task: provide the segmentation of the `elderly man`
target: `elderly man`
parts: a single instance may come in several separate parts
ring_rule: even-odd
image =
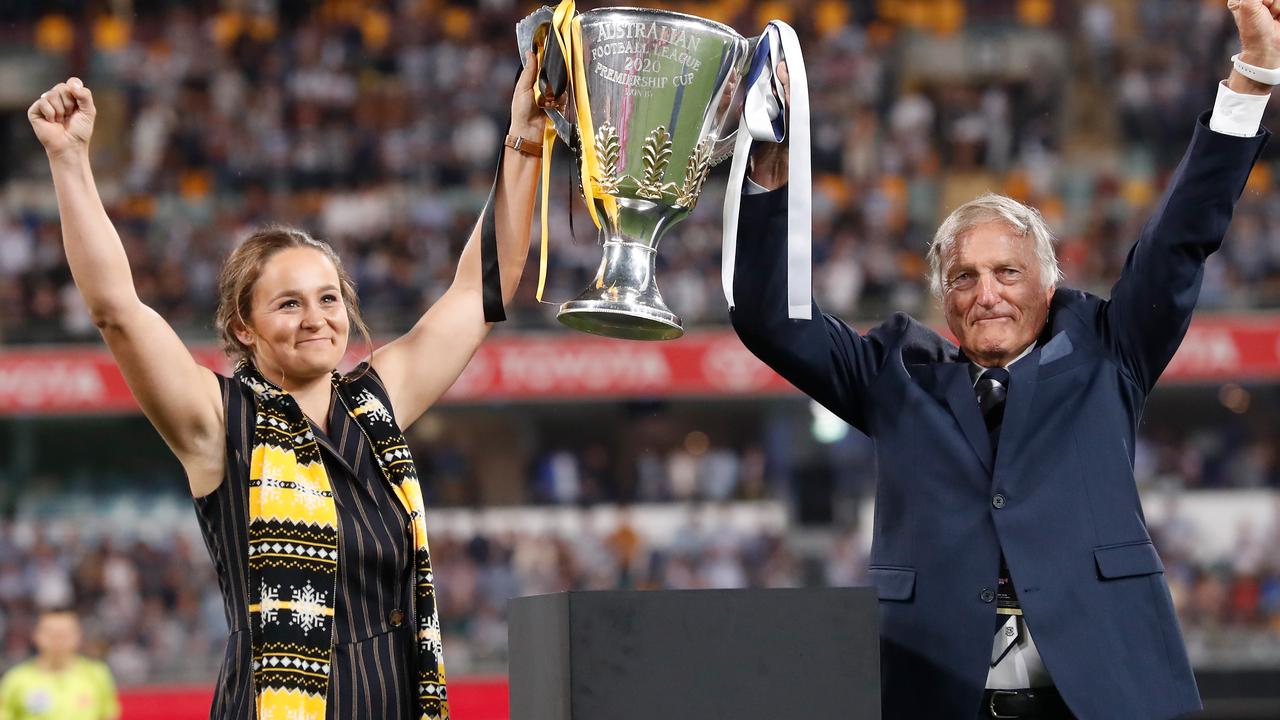
[[[1258,128],[1271,86],[1280,80],[1280,0],[1231,0],[1243,52],[1220,88],[1214,110],[1200,118],[1193,139],[1164,196],[1131,252],[1109,300],[1058,286],[1060,275],[1049,229],[1034,208],[991,194],[960,207],[941,225],[928,251],[933,285],[958,346],[903,313],[863,334],[814,308],[813,320],[787,319],[786,230],[785,153],[770,145],[757,149],[741,211],[735,270],[733,324],[745,345],[788,380],[876,441],[879,475],[869,576],[880,597],[883,699],[885,718],[1167,718],[1194,711],[1201,703],[1157,554],[1144,524],[1132,471],[1135,433],[1145,400],[1182,340],[1196,304],[1206,257],[1220,246],[1239,195],[1268,136]]]

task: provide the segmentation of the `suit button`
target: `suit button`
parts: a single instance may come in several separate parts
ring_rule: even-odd
[[[984,588],[981,593],[980,597],[984,603],[990,603],[994,601],[995,597],[995,593],[992,589],[988,588]]]
[[[389,615],[389,620],[392,626],[397,627],[402,625],[404,618],[404,612],[399,609],[393,609]]]
[[[1004,507],[1006,503],[1006,499],[1004,495],[998,493],[993,496],[991,503],[993,507],[997,509],[1000,509]]]

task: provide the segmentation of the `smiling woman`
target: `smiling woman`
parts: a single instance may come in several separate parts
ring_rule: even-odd
[[[370,334],[360,314],[355,285],[332,247],[299,229],[282,226],[268,226],[247,237],[225,261],[219,280],[219,302],[214,325],[228,356],[254,363],[264,375],[283,387],[290,377],[306,377],[325,373],[334,368],[345,353],[351,328],[358,330],[366,347],[373,349]],[[308,414],[322,423],[323,418]]]
[[[332,247],[293,227],[267,226],[239,243],[221,270],[216,326],[227,352],[239,362],[233,379],[199,365],[168,323],[139,300],[123,245],[97,193],[88,153],[96,113],[92,95],[79,79],[72,78],[46,92],[29,108],[28,118],[48,156],[58,200],[64,248],[74,280],[138,403],[183,465],[219,579],[231,631],[211,715],[222,719],[264,717],[441,719],[449,716],[439,624],[421,488],[401,431],[427,410],[456,380],[486,335],[479,224],[462,251],[453,284],[403,336],[373,351],[353,284]],[[493,213],[503,302],[515,293],[527,257],[538,162],[530,155],[506,148]],[[541,139],[543,113],[533,102],[533,70],[529,62],[513,93],[510,138]],[[336,372],[354,325],[371,351],[368,360],[346,376]]]

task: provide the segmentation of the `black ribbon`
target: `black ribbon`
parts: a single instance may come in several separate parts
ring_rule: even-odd
[[[482,270],[482,291],[485,322],[490,323],[502,322],[507,320],[502,297],[500,266],[498,256],[496,232],[496,196],[498,185],[501,180],[505,147],[500,151],[494,182],[486,204],[481,228],[480,247]]]
[[[506,149],[505,143],[500,149],[494,181],[485,206],[481,227],[480,250],[482,269],[482,291],[484,319],[487,323],[503,322],[507,319],[502,298],[501,278],[496,233],[496,196],[501,179]],[[517,68],[517,81],[513,85],[513,92],[518,83],[522,68]],[[509,113],[505,127],[510,128],[511,116]]]

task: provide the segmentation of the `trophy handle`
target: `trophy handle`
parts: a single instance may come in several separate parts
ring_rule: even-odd
[[[738,119],[742,112],[745,101],[747,87],[745,82],[758,46],[762,39],[764,35],[742,38],[745,48],[734,71],[735,80],[726,127],[727,132],[713,144],[711,163],[713,168],[732,156],[735,149],[739,127]]]
[[[547,6],[543,6],[516,24],[516,32],[522,66],[526,63],[527,55],[532,52],[538,60],[541,71],[537,81],[541,96],[548,99],[562,97],[566,91],[568,83],[563,55],[558,43],[548,42],[555,10]],[[567,145],[572,147],[573,129],[560,107],[550,102],[544,102],[543,109],[552,121],[558,137]]]

